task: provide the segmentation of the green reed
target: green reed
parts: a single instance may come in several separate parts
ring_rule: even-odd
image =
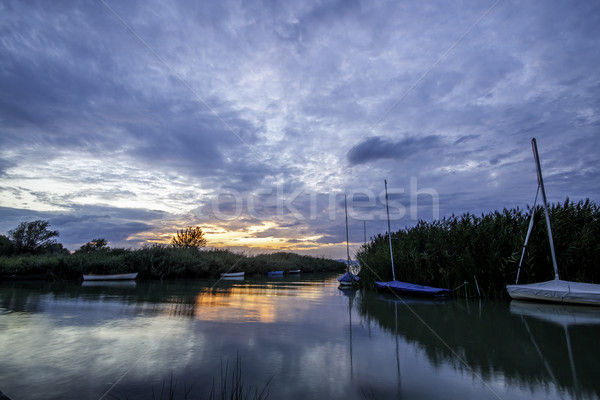
[[[524,260],[519,283],[527,283],[552,279],[554,275],[547,236],[547,231],[543,208],[539,206],[534,209],[506,209],[478,216],[468,213],[430,222],[419,221],[415,227],[403,229],[392,233],[392,242],[396,280],[441,287],[455,288],[466,282],[469,295],[477,295],[475,279],[483,296],[498,298],[505,295],[504,286],[515,282],[518,266],[531,212],[535,212],[535,223]],[[600,209],[596,203],[589,200],[574,203],[568,199],[562,204],[551,205],[549,211],[559,271],[561,279],[600,283]],[[375,280],[391,280],[392,276],[388,236],[380,234],[374,237],[358,251],[357,258],[361,265],[362,282],[368,286]]]
[[[111,274],[137,272],[140,279],[166,279],[218,277],[221,272],[243,271],[249,274],[264,274],[273,270],[291,270],[300,269],[305,272],[342,271],[345,267],[343,263],[323,258],[298,255],[293,253],[280,253],[248,255],[223,249],[201,250],[194,248],[177,248],[161,245],[154,245],[138,249],[105,249],[83,253],[68,254],[7,256],[0,257],[0,276],[49,273],[56,279],[78,279],[84,274],[94,273],[99,274]]]

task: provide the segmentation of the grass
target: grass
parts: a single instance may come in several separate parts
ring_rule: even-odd
[[[206,399],[211,400],[266,400],[269,396],[269,392],[268,388],[272,380],[272,376],[261,389],[257,386],[252,389],[245,387],[244,380],[242,374],[242,367],[241,358],[237,354],[235,363],[230,372],[228,360],[223,369],[223,362],[221,362],[220,380],[218,386],[215,385],[215,380],[214,376],[211,390]],[[177,399],[188,400],[192,398],[192,388],[185,386],[182,393],[178,395],[177,385],[177,381],[173,379],[172,373],[167,384],[167,379],[163,380],[160,390],[158,393],[152,387],[152,400],[173,400]],[[115,399],[121,399],[117,396],[110,396]]]
[[[468,213],[431,222],[420,221],[416,226],[392,233],[392,241],[396,280],[439,287],[456,288],[466,281],[469,295],[473,296],[477,294],[475,279],[484,297],[499,298],[506,296],[504,288],[506,284],[515,282],[518,266],[531,212],[535,212],[535,224],[528,245],[519,283],[528,283],[553,279],[554,275],[547,236],[544,212],[541,207],[526,210],[514,209],[477,216]],[[596,203],[589,200],[574,203],[568,199],[562,204],[552,205],[549,209],[560,278],[567,280],[600,283],[600,209]],[[392,280],[388,235],[377,235],[359,250],[357,257],[361,265],[361,281],[369,287],[376,280]]]
[[[272,270],[289,270],[300,269],[305,272],[343,271],[344,264],[333,260],[288,253],[263,254],[251,256],[220,249],[200,250],[193,248],[174,248],[169,246],[155,245],[136,250],[116,249],[97,250],[85,253],[45,255],[0,256],[0,275],[20,275],[50,273],[57,279],[78,279],[84,274],[122,273],[137,272],[140,279],[156,279],[203,278],[219,276],[220,273],[230,271],[243,271],[249,274],[264,274]]]

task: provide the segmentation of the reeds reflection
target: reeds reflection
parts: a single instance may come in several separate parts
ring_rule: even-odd
[[[510,303],[468,301],[457,299],[443,303],[421,299],[407,298],[399,299],[393,296],[362,296],[358,311],[363,317],[375,322],[385,330],[420,348],[431,362],[439,368],[446,364],[491,384],[528,388],[533,391],[556,390],[562,397],[585,398],[597,398],[600,394],[600,382],[598,378],[597,360],[600,355],[600,346],[596,339],[600,334],[600,313],[594,308],[584,307],[544,305],[516,302]]]

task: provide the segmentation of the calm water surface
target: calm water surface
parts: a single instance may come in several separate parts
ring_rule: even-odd
[[[482,302],[460,298],[445,302],[403,300],[378,294],[338,290],[334,275],[310,275],[294,277],[235,281],[149,282],[107,285],[55,284],[30,282],[0,283],[0,390],[14,399],[145,399],[159,396],[162,384],[174,379],[177,398],[184,398],[184,390],[191,389],[188,398],[207,398],[214,381],[218,386],[222,369],[231,369],[239,357],[241,363],[244,388],[262,388],[268,381],[269,399],[420,399],[455,398],[465,399],[596,398],[600,397],[600,310],[592,307],[570,307],[520,303]]]

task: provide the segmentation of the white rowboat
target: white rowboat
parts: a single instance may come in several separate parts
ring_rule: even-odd
[[[83,275],[83,280],[88,281],[94,281],[117,280],[136,280],[138,273],[127,273],[125,274],[93,274]]]
[[[219,275],[223,278],[232,277],[242,277],[244,276],[244,272],[234,272],[230,273],[222,273]]]

